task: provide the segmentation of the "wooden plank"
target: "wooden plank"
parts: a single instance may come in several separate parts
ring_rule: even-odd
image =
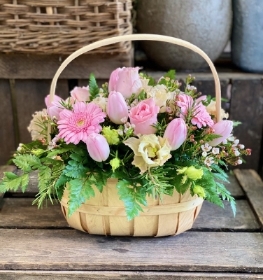
[[[235,198],[240,198],[244,197],[245,194],[236,177],[233,173],[234,172],[230,172],[228,175],[230,176],[228,177],[229,183],[226,183],[225,186]]]
[[[0,80],[0,98],[1,102],[0,109],[0,159],[0,165],[6,164],[12,153],[16,148],[15,134],[14,127],[14,121],[12,103],[12,97],[10,89],[9,80]]]
[[[191,273],[179,272],[153,272],[141,271],[137,272],[121,271],[58,271],[6,271],[1,270],[0,273],[0,278],[3,280],[33,280],[37,279],[42,280],[55,280],[53,279],[62,280],[69,280],[67,279],[80,280],[86,279],[93,280],[133,280],[131,279],[138,280],[182,280],[188,279],[209,280],[220,279],[224,280],[228,280],[263,279],[263,274],[248,274],[234,273],[236,274],[228,273],[201,273],[195,272]]]
[[[37,208],[37,205],[31,205],[34,199],[28,198],[4,198],[0,210],[0,228],[68,228],[68,225],[61,211],[60,204],[54,201],[53,205],[49,202],[40,209]]]
[[[247,80],[233,79],[232,84],[232,91],[231,102],[230,115],[231,119],[236,120],[243,123],[234,129],[234,134],[246,148],[252,148],[252,155],[245,158],[246,162],[242,166],[241,168],[246,169],[251,169],[258,170],[259,164],[261,143],[263,122],[263,104],[261,101],[263,98],[263,86],[262,79],[255,80],[251,80],[248,78]]]
[[[250,206],[246,200],[237,200],[236,205],[237,211],[236,216],[234,216],[230,207],[227,202],[224,203],[225,207],[224,209],[206,201],[204,202],[200,213],[198,217],[193,226],[193,230],[213,230],[217,229],[230,230],[260,230],[260,226],[258,222],[256,217],[250,207]]]
[[[250,73],[240,72],[240,70],[234,69],[228,68],[230,67],[224,68],[217,67],[218,74],[220,80],[227,80],[232,79],[245,80],[249,79],[250,80],[256,80],[263,79],[263,74],[257,73]],[[196,80],[212,80],[213,78],[211,71],[207,68],[208,69],[202,72],[191,73],[195,78],[196,76]],[[155,69],[150,69],[146,67],[145,70],[147,73],[155,78],[159,78],[160,77],[166,73],[165,71],[159,71]],[[181,71],[177,71],[177,78],[180,79],[184,79],[189,73]],[[135,64],[140,65],[138,62]]]
[[[76,271],[80,270],[111,271],[121,270],[138,271],[158,271],[162,272],[181,271],[187,272],[196,271],[201,272],[205,271],[212,272],[235,272],[263,273],[263,233],[215,232],[188,232],[175,237],[161,238],[129,238],[92,236],[85,233],[73,230],[56,230],[0,229],[0,270],[67,270]]]
[[[32,118],[32,114],[36,111],[40,111],[47,106],[45,106],[44,98],[49,94],[49,92],[51,82],[50,80],[15,80],[15,95],[17,107],[18,116],[19,134],[20,136],[19,141],[24,143],[31,142],[31,137],[27,129],[28,126]],[[69,94],[68,85],[67,80],[59,80],[56,92],[56,94],[63,98],[67,98]]]
[[[27,79],[52,79],[60,65],[67,57],[67,55],[51,55],[29,54],[6,54],[0,53],[0,78]],[[83,55],[71,63],[61,74],[61,79],[87,79],[92,71],[98,79],[107,79],[112,71],[117,68],[125,66],[127,67],[133,65],[133,48],[129,53],[122,53],[110,55],[111,54],[103,54]]]
[[[236,176],[244,190],[251,205],[251,206],[256,214],[262,228],[263,228],[263,183],[259,175],[253,170],[245,170],[236,169],[234,172]]]

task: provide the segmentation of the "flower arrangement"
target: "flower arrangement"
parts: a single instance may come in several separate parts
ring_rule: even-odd
[[[41,206],[46,199],[61,199],[66,188],[69,192],[69,215],[73,214],[84,202],[95,195],[94,187],[101,192],[108,178],[118,178],[117,187],[120,200],[124,203],[128,219],[132,219],[140,214],[148,196],[161,197],[165,194],[170,196],[176,191],[183,194],[187,189],[192,194],[224,207],[222,200],[228,200],[235,213],[235,201],[224,185],[228,181],[226,171],[228,164],[237,165],[242,163],[242,157],[251,153],[251,149],[246,149],[232,134],[234,122],[227,120],[228,116],[222,108],[220,113],[223,120],[217,122],[215,118],[215,101],[210,97],[200,95],[195,87],[191,85],[194,79],[190,75],[186,78],[184,92],[181,88],[182,84],[175,79],[175,71],[171,70],[157,81],[143,73],[139,73],[139,67],[133,68],[119,68],[112,72],[108,83],[98,86],[94,75],[90,75],[89,85],[85,87],[75,87],[66,101],[55,95],[53,99],[48,95],[45,100],[47,108],[35,113],[28,128],[34,141],[28,144],[20,144],[11,161],[22,171],[20,175],[10,172],[6,172],[0,184],[0,192],[27,188],[30,172],[38,170],[39,192],[34,202]]]

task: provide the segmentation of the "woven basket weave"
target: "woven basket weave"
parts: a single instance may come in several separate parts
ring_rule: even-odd
[[[133,33],[132,32],[131,15],[132,4],[132,0],[47,0],[43,0],[39,1],[33,0],[0,0],[0,52],[47,53],[70,54],[81,47],[105,38]],[[131,43],[126,41],[95,50],[91,53],[113,53],[128,52],[131,47]]]
[[[175,191],[173,196],[164,196],[162,200],[150,198],[148,200],[148,206],[143,208],[144,211],[132,221],[128,221],[126,216],[123,202],[119,198],[116,186],[116,180],[112,179],[108,179],[106,186],[104,186],[103,192],[99,193],[95,188],[95,197],[85,202],[72,216],[68,217],[68,191],[65,190],[61,203],[62,211],[70,226],[77,229],[93,234],[124,236],[160,236],[175,235],[183,232],[191,228],[201,208],[203,199],[195,196],[191,196],[189,191],[182,195]],[[191,43],[175,38],[166,36],[149,34],[134,34],[110,38],[93,43],[78,50],[70,55],[61,65],[57,71],[51,83],[50,95],[51,101],[54,97],[55,91],[57,81],[61,73],[70,62],[82,54],[100,47],[124,41],[151,40],[165,42],[183,46],[190,49],[199,54],[206,60],[212,72],[215,83],[216,105],[216,120],[220,121],[221,97],[221,93],[219,77],[212,62],[206,54],[200,49]]]

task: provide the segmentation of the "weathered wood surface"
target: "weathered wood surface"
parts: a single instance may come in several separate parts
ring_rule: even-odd
[[[52,79],[54,76],[56,71],[62,63],[67,57],[66,55],[48,55],[26,54],[6,54],[0,53],[0,78],[7,79]],[[125,66],[127,67],[133,65],[133,48],[130,52],[110,55],[106,54],[83,55],[73,61],[62,73],[60,79],[87,79],[92,72],[99,79],[108,79],[111,72],[116,68]]]
[[[248,279],[252,280],[259,279],[263,279],[263,275],[256,274],[226,273],[210,273],[204,276],[204,273],[196,272],[190,273],[184,272],[180,273],[172,272],[150,272],[140,271],[136,272],[122,271],[54,271],[50,272],[44,271],[8,271],[8,272],[0,270],[0,280],[33,280],[37,279],[42,280],[50,279],[55,280],[69,280],[67,279],[80,280],[86,279],[93,280],[117,280],[115,279],[124,280],[180,280],[186,280],[190,279],[203,280],[212,280],[216,279],[227,280],[241,280]]]
[[[245,192],[252,208],[256,214],[260,223],[262,230],[263,228],[263,184],[261,179],[257,173],[253,170],[240,170],[238,169],[234,171],[236,176]]]
[[[28,126],[32,118],[32,114],[37,111],[41,111],[42,109],[46,108],[44,100],[49,93],[50,88],[51,80],[15,80],[15,96],[17,107],[18,121],[19,137],[19,141],[23,143],[31,142],[31,137],[27,129]],[[69,95],[68,85],[67,80],[59,80],[57,85],[56,94],[63,98],[67,98]]]
[[[67,224],[62,215],[59,205],[55,205],[38,210],[32,203],[31,193],[25,193],[23,197],[13,197],[13,193],[3,198],[0,210],[0,279],[7,280],[20,279],[24,280],[43,279],[56,279],[60,280],[71,279],[87,279],[96,280],[117,279],[136,280],[147,279],[157,280],[172,279],[198,279],[202,280],[219,279],[263,279],[263,236],[260,220],[263,190],[263,184],[258,175],[252,170],[234,170],[238,180],[231,174],[230,178],[231,184],[227,187],[237,196],[237,214],[234,218],[228,205],[225,210],[206,202],[205,202],[193,228],[189,231],[177,236],[158,238],[109,237],[90,235],[68,228]],[[5,169],[14,167],[5,167],[0,169],[0,173]]]
[[[234,129],[234,135],[240,139],[240,143],[244,144],[246,148],[252,148],[252,155],[245,158],[246,162],[242,166],[243,169],[251,168],[249,169],[259,170],[260,154],[262,140],[263,116],[263,86],[262,79],[254,80],[246,79],[248,80],[237,79],[233,79],[232,84],[231,106],[230,113],[230,118],[242,122],[242,124],[238,126]]]
[[[10,157],[11,156],[11,152],[15,150],[17,143],[14,127],[14,119],[15,115],[13,111],[12,100],[12,95],[10,89],[9,81],[7,80],[2,80],[1,78],[0,83],[0,98],[1,102],[0,109],[0,151],[1,157],[0,164],[6,164]]]
[[[157,238],[126,238],[91,236],[75,230],[60,230],[0,229],[0,244],[2,244],[0,254],[0,269],[15,270],[89,270],[98,271],[102,270],[145,271],[181,271],[188,272],[192,271],[215,272],[240,272],[263,273],[263,233],[215,232],[188,232],[175,237]]]

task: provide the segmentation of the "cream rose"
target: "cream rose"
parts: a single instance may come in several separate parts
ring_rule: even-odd
[[[155,102],[156,105],[160,107],[160,111],[161,113],[166,111],[166,103],[168,99],[172,99],[173,98],[173,94],[167,91],[167,87],[164,85],[157,85],[155,86],[150,88],[147,92],[147,97],[149,98],[153,98]]]
[[[157,136],[153,134],[143,135],[138,138],[132,137],[127,139],[124,144],[128,146],[133,150],[134,154],[134,159],[132,164],[139,168],[141,174],[145,172],[149,168],[158,166],[162,166],[171,156],[170,151],[171,151],[171,147],[167,139],[161,137],[157,137]]]
[[[29,126],[27,128],[31,135],[31,137],[33,141],[37,140],[41,140],[46,136],[46,132],[45,130],[46,126],[45,122],[46,122],[48,118],[48,114],[46,109],[41,110],[43,111],[38,111],[33,114],[33,118],[30,122]]]
[[[211,115],[216,116],[216,102],[212,100],[211,101],[207,107],[206,108],[207,112]],[[225,118],[228,119],[229,115],[230,114],[226,113],[221,107],[220,113],[221,117],[221,119]]]

